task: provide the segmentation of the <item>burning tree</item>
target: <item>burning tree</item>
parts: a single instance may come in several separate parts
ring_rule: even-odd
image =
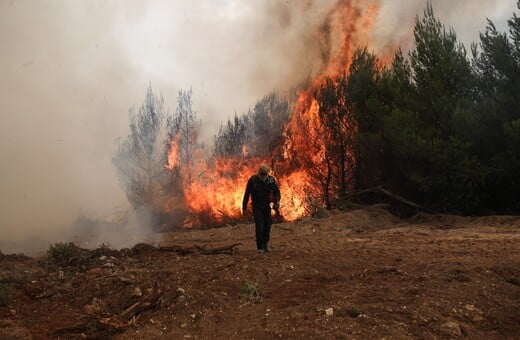
[[[218,133],[215,139],[215,155],[225,157],[246,155],[258,157],[263,157],[271,155],[273,151],[281,145],[283,129],[290,116],[291,102],[288,98],[275,91],[273,91],[258,101],[248,113],[240,117],[235,114],[233,121],[229,120],[225,126],[221,125]]]
[[[192,91],[179,91],[176,113],[164,123],[163,103],[148,90],[143,106],[131,118],[131,133],[120,145],[114,160],[130,201],[134,206],[149,205],[170,213],[179,208],[190,215],[183,223],[189,225],[215,224],[241,218],[241,205],[245,185],[260,163],[269,163],[279,181],[282,193],[281,210],[286,220],[293,220],[316,211],[316,207],[333,208],[339,200],[357,191],[382,186],[431,206],[470,208],[479,202],[482,186],[490,197],[500,202],[493,187],[495,181],[503,191],[509,186],[518,187],[518,151],[520,126],[518,116],[518,64],[519,19],[515,14],[509,22],[511,37],[498,33],[491,22],[481,38],[481,53],[475,53],[473,68],[452,30],[447,31],[434,15],[430,1],[422,18],[417,18],[414,29],[415,49],[406,56],[396,47],[386,55],[380,56],[367,52],[372,40],[371,32],[380,4],[377,0],[362,1],[342,0],[336,2],[316,29],[323,58],[320,72],[296,90],[294,96],[273,92],[260,99],[249,113],[234,118],[221,127],[214,141],[215,153],[208,157],[198,139],[201,122],[192,107]],[[517,191],[512,190],[505,203],[519,206],[513,197]],[[491,176],[493,171],[500,171],[502,176]]]
[[[236,157],[245,153],[244,147],[250,137],[250,127],[251,123],[248,114],[240,117],[235,113],[233,120],[228,120],[226,125],[221,125],[218,133],[215,137],[215,155],[222,157]]]
[[[200,122],[197,117],[197,113],[193,110],[192,93],[192,89],[188,90],[180,90],[177,99],[177,103],[176,114],[168,118],[167,125],[168,135],[172,149],[169,153],[168,163],[167,168],[171,170],[178,170],[183,172],[184,186],[188,186],[192,183],[194,174],[197,167],[197,162],[201,159],[200,155],[201,147],[198,142],[200,126]]]
[[[262,157],[271,154],[281,144],[283,128],[287,122],[290,115],[290,103],[285,97],[274,91],[265,96],[255,104],[253,111],[249,113],[250,119],[252,123],[252,132],[251,139],[248,144],[253,155]]]
[[[332,199],[344,194],[351,185],[354,156],[352,149],[353,137],[356,128],[351,107],[347,102],[347,74],[355,47],[368,41],[368,32],[377,11],[377,1],[370,1],[369,5],[351,1],[339,1],[325,18],[326,23],[318,27],[323,44],[319,47],[325,49],[322,74],[307,82],[307,88],[296,90],[294,96],[282,96],[277,91],[266,95],[243,117],[237,116],[218,132],[215,142],[215,156],[205,160],[198,138],[200,123],[192,106],[192,91],[180,91],[177,100],[178,105],[174,116],[168,118],[165,124],[162,100],[157,100],[149,88],[145,103],[136,116],[131,118],[131,134],[121,143],[114,161],[119,171],[129,199],[134,207],[145,204],[168,212],[180,206],[186,209],[200,223],[202,215],[206,216],[205,221],[220,221],[241,216],[241,203],[245,184],[260,163],[270,164],[279,181],[283,192],[281,206],[286,219],[291,220],[309,213],[310,201],[321,200],[329,207],[333,206]],[[165,144],[168,151],[163,152]]]

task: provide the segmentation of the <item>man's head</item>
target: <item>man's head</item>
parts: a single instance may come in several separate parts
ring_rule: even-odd
[[[258,176],[263,179],[267,177],[269,175],[270,169],[267,165],[263,164],[261,164],[258,169]]]

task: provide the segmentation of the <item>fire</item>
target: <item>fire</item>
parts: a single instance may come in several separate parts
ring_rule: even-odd
[[[215,158],[211,166],[207,166],[203,169],[197,169],[201,174],[197,179],[189,184],[185,183],[184,198],[188,208],[194,214],[214,222],[224,222],[228,218],[238,218],[242,212],[243,197],[247,181],[257,170],[258,165],[267,160],[251,158],[246,160],[231,158],[227,159],[221,158]],[[303,171],[296,171],[277,178],[282,192],[281,211],[284,219],[289,221],[294,220],[308,213],[308,204],[306,192],[307,174]],[[193,224],[197,224],[197,221],[189,220]]]
[[[282,144],[266,158],[252,158],[247,147],[243,146],[241,156],[225,158],[214,158],[209,161],[197,161],[189,181],[184,178],[183,196],[186,206],[193,217],[184,223],[191,224],[202,224],[201,216],[213,222],[224,222],[229,218],[240,218],[243,196],[248,178],[256,173],[258,165],[264,163],[272,166],[274,176],[278,179],[281,191],[281,212],[285,220],[292,221],[310,213],[322,194],[323,184],[316,180],[316,174],[323,173],[330,164],[325,150],[328,136],[321,118],[319,102],[313,97],[316,90],[324,84],[325,79],[338,79],[347,72],[352,62],[353,53],[356,48],[367,46],[371,40],[370,34],[380,6],[380,1],[354,1],[345,0],[337,2],[329,12],[324,23],[320,26],[318,35],[324,52],[324,66],[321,73],[312,82],[309,88],[301,91],[297,98],[292,115],[284,128]],[[170,170],[179,165],[178,140],[172,139],[167,166]]]
[[[179,136],[174,137],[169,143],[170,148],[168,153],[166,168],[170,170],[174,169],[178,164],[179,152]]]

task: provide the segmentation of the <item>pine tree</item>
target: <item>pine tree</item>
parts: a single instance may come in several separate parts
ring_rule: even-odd
[[[113,162],[118,172],[120,180],[126,192],[127,197],[133,208],[147,207],[158,211],[169,194],[171,176],[165,166],[166,161],[165,138],[163,124],[165,117],[163,96],[157,97],[153,92],[151,86],[148,86],[143,103],[137,110],[130,110],[130,132],[126,139],[118,139],[118,147]]]

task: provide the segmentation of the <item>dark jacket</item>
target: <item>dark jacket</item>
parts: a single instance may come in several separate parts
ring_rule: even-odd
[[[250,195],[252,199],[252,203],[253,207],[268,207],[270,202],[278,203],[280,200],[280,192],[278,184],[275,178],[269,175],[265,180],[260,179],[259,175],[254,175],[250,177],[247,183],[246,189],[243,200],[243,210],[246,211]],[[272,199],[269,198],[272,193]]]

